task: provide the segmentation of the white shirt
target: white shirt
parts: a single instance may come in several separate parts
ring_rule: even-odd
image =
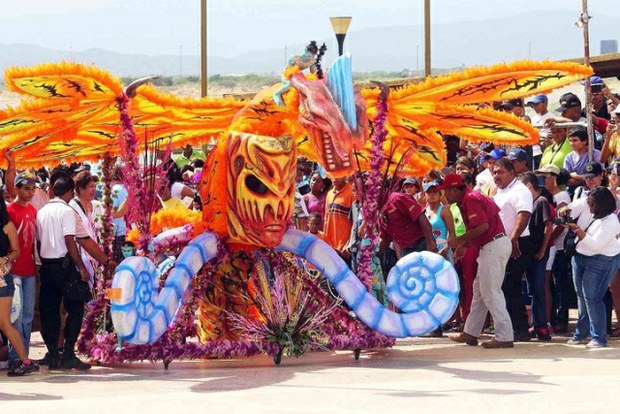
[[[570,209],[570,216],[575,219],[576,217],[578,226],[585,231],[588,226],[592,220],[593,215],[590,211],[590,209],[587,203],[587,196],[584,194],[582,197],[572,202],[568,205],[568,209]],[[620,210],[620,198],[616,195],[616,208]]]
[[[617,239],[620,234],[620,223],[617,216],[613,213],[603,218],[594,220],[587,230],[585,237],[577,243],[576,251],[581,254],[588,256],[601,255],[612,257],[620,254],[620,241]]]
[[[546,113],[542,115],[535,113],[531,116],[532,126],[539,126],[544,125],[545,120],[554,117],[554,114],[550,112],[546,112]],[[550,128],[540,128],[539,131],[540,137],[548,137],[550,133]],[[534,156],[543,154],[540,145],[533,145],[532,148]]]
[[[69,235],[76,236],[76,212],[61,199],[56,198],[51,200],[38,211],[36,218],[37,237],[41,244],[39,254],[42,259],[55,259],[64,257],[68,252],[64,237]]]
[[[171,187],[170,191],[171,195],[171,197],[183,200],[184,196],[182,194],[183,189],[186,187],[183,183],[179,182],[174,182]]]
[[[561,206],[561,204],[567,205],[570,204],[571,200],[569,195],[567,191],[562,191],[553,196],[553,200],[556,206]],[[564,240],[567,233],[569,229],[564,229],[556,238],[554,241],[554,245],[557,250],[564,250]]]
[[[476,176],[476,185],[474,189],[475,190],[480,192],[486,188],[492,181],[493,179],[491,171],[487,168],[488,169],[485,169]]]
[[[498,188],[496,194],[493,199],[500,209],[499,214],[507,235],[511,236],[516,224],[516,220],[518,212],[527,212],[531,214],[533,209],[533,198],[529,189],[520,181],[515,178],[506,188],[502,189]],[[519,237],[529,236],[530,234],[528,225],[527,224]]]

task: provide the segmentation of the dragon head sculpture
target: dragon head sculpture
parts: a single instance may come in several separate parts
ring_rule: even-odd
[[[356,168],[353,157],[353,150],[362,148],[367,137],[368,123],[365,102],[358,90],[354,90],[351,82],[351,97],[348,101],[343,103],[340,95],[332,93],[333,88],[329,84],[328,79],[307,79],[301,72],[291,76],[291,85],[299,92],[299,123],[307,130],[310,141],[312,159],[320,163],[332,178],[348,176],[354,173]]]

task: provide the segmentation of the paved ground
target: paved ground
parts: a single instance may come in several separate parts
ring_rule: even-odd
[[[475,412],[522,413],[533,410],[546,413],[589,413],[613,408],[620,377],[620,341],[611,342],[609,349],[587,350],[582,346],[567,346],[558,338],[554,342],[517,344],[514,349],[493,350],[454,344],[446,338],[418,338],[399,341],[394,349],[364,352],[360,360],[355,361],[351,352],[313,353],[297,359],[285,358],[280,366],[274,366],[271,358],[264,357],[227,361],[174,362],[166,372],[161,364],[140,364],[96,367],[84,374],[59,372],[49,374],[45,368],[38,374],[16,379],[7,378],[0,372],[0,413],[68,413],[87,410],[89,414],[102,412],[121,413],[131,412],[180,413],[190,412],[229,413],[462,413]],[[36,338],[34,345],[35,357],[43,354],[43,344]]]

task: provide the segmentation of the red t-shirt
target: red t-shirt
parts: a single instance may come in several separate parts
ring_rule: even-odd
[[[385,240],[392,240],[398,244],[401,248],[411,248],[424,234],[417,220],[424,211],[423,207],[410,195],[396,192],[389,195],[388,199],[385,205],[382,209],[381,232],[381,237]]]
[[[16,202],[12,202],[7,207],[9,217],[17,229],[20,251],[20,255],[13,265],[12,271],[15,275],[22,276],[35,276],[36,272],[34,257],[35,229],[36,229],[36,210],[30,203],[25,206],[20,205]]]
[[[504,227],[498,214],[500,210],[493,200],[485,196],[478,192],[466,189],[461,200],[457,203],[468,231],[483,223],[488,223],[489,227],[487,231],[478,237],[471,240],[472,244],[482,246],[491,241],[497,234],[505,232]]]

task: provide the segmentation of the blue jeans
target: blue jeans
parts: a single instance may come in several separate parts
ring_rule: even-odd
[[[36,277],[32,276],[26,277],[14,275],[14,279],[17,283],[21,283],[21,298],[22,308],[20,317],[13,324],[20,334],[25,348],[26,354],[28,355],[34,313],[36,290]],[[9,360],[17,360],[18,358],[14,348],[9,343]]]
[[[577,253],[573,259],[573,279],[578,300],[578,320],[575,332],[574,339],[584,340],[590,335],[593,341],[603,345],[607,345],[607,327],[606,312],[603,297],[618,268],[619,255],[611,257],[602,255],[586,256]]]
[[[536,330],[547,326],[546,313],[545,279],[545,267],[549,257],[547,253],[541,260],[537,260],[534,258],[529,262],[526,268],[526,275],[530,294],[532,295],[532,309],[533,325]]]

